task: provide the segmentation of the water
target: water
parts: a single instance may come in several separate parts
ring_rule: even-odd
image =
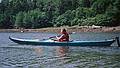
[[[120,48],[116,46],[118,45],[115,43],[112,44],[111,47],[82,47],[78,46],[76,47],[70,46],[70,47],[50,46],[44,46],[24,45],[20,45],[13,42],[8,39],[9,35],[10,36],[21,38],[38,38],[42,40],[42,39],[46,39],[51,36],[58,35],[54,33],[0,33],[0,68],[120,68]],[[85,32],[87,33],[82,33],[70,34],[71,40],[101,40],[115,38],[113,37],[119,36],[120,38],[120,32],[110,33],[95,33],[89,32],[91,33]]]

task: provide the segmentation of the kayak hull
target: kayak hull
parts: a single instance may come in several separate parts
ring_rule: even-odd
[[[48,46],[109,46],[116,40],[113,39],[109,40],[95,41],[76,41],[62,42],[57,42],[50,40],[45,40],[33,39],[29,40],[31,39],[21,39],[10,37],[9,38],[10,40],[16,43],[20,44],[31,45],[35,45]]]

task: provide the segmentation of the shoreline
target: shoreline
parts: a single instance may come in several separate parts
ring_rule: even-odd
[[[120,26],[114,27],[108,27],[94,26],[74,26],[70,27],[64,26],[66,27],[50,27],[46,28],[34,29],[0,29],[0,32],[52,32],[59,33],[61,28],[66,28],[68,32],[120,32]]]

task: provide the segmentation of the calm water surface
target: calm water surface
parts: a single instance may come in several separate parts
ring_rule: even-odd
[[[47,39],[48,37],[58,35],[54,33],[0,33],[0,68],[120,68],[120,48],[116,46],[118,45],[115,43],[112,44],[111,47],[81,47],[79,46],[75,47],[71,46],[69,47],[51,46],[43,46],[25,45],[20,45],[13,42],[8,39],[10,35],[11,36],[21,38],[38,38],[42,40],[43,39]],[[120,37],[120,32],[110,33],[94,33],[90,32],[92,33],[82,33],[70,34],[71,40],[99,40],[110,39],[115,37],[118,36]]]

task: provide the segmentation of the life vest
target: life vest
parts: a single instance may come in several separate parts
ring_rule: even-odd
[[[57,40],[60,42],[70,41],[69,40],[69,36],[67,32],[65,35],[64,33],[60,39]]]

